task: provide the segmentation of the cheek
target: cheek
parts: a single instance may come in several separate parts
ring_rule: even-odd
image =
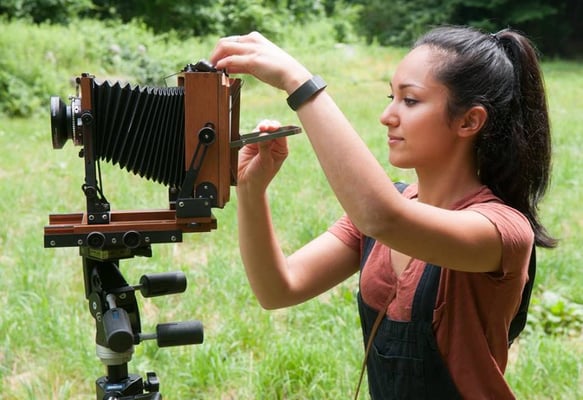
[[[430,124],[418,124],[410,127],[407,133],[406,140],[401,145],[389,148],[388,160],[392,166],[406,169],[434,165],[435,163],[442,162],[444,157],[449,157],[453,151],[454,141],[451,130],[445,129],[444,125]]]
[[[416,155],[414,151],[412,152],[410,148],[404,144],[398,148],[389,148],[388,155],[388,160],[391,165],[398,168],[405,169],[414,168],[416,165]]]

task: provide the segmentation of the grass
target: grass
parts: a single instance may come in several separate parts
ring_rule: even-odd
[[[186,235],[182,244],[153,246],[154,257],[122,261],[122,270],[130,283],[136,283],[143,273],[182,270],[188,277],[188,290],[180,295],[148,299],[139,298],[144,333],[153,331],[156,323],[200,318],[205,327],[205,341],[202,345],[159,349],[151,341],[138,345],[129,370],[143,375],[154,369],[160,377],[162,393],[169,399],[345,399],[353,394],[362,356],[362,343],[355,300],[356,276],[321,297],[291,309],[268,312],[259,307],[248,286],[238,254],[235,211],[237,202],[234,193],[230,204],[216,212],[219,228],[211,233]],[[88,311],[83,288],[81,260],[76,249],[66,248],[48,250],[43,248],[43,226],[48,223],[48,213],[83,211],[84,201],[80,188],[83,178],[82,164],[71,141],[61,151],[51,149],[48,112],[28,119],[2,118],[0,125],[0,214],[3,228],[0,237],[0,399],[94,399],[94,380],[105,373],[94,353],[94,322]],[[581,207],[583,166],[579,159],[582,152],[583,65],[551,60],[544,64],[554,131],[555,156],[552,188],[540,211],[550,231],[562,239],[558,250],[540,251],[536,296],[545,290],[553,290],[578,303],[583,303],[583,284],[580,273],[583,211]],[[387,164],[385,136],[377,118],[385,105],[388,78],[404,50],[361,45],[337,46],[308,31],[306,44],[289,38],[286,47],[328,80],[330,91],[393,178],[411,180],[411,172],[394,170]],[[270,190],[276,228],[286,253],[292,251],[331,224],[342,213],[304,136],[290,138],[291,155]],[[583,353],[582,336],[546,335],[534,326],[513,348],[516,358],[509,366],[507,379],[519,399],[583,399]],[[104,166],[104,189],[114,209],[165,208],[166,189],[109,166]],[[246,77],[242,102],[242,131],[250,130],[263,117],[279,118],[283,123],[298,123],[294,114],[286,108],[285,96]],[[167,44],[176,65],[208,56],[210,44],[194,42]],[[84,72],[93,61],[82,60],[68,66],[70,75]]]

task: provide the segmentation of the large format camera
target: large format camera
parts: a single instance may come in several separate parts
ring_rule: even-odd
[[[78,95],[70,98],[70,106],[57,97],[51,97],[51,122],[53,147],[60,150],[69,138],[77,146],[83,146],[80,156],[84,159],[85,171],[84,193],[87,199],[87,215],[52,216],[51,224],[71,224],[71,231],[46,232],[47,247],[62,246],[78,246],[80,242],[96,249],[107,247],[140,247],[148,236],[148,243],[163,242],[181,232],[210,230],[216,226],[211,214],[211,207],[222,207],[229,201],[230,185],[236,183],[237,149],[230,144],[239,140],[240,80],[229,78],[226,74],[206,69],[202,71],[199,65],[189,65],[178,77],[178,87],[133,87],[128,84],[101,82],[87,73],[77,78]],[[112,211],[102,191],[98,166],[102,159],[143,177],[167,185],[169,190],[169,212],[116,213]],[[127,235],[127,223],[131,223],[134,233]],[[96,231],[103,235],[90,235]],[[161,232],[168,232],[168,237]]]
[[[140,376],[128,373],[127,363],[131,360],[134,346],[147,339],[155,339],[160,347],[203,343],[203,330],[200,321],[159,324],[154,334],[142,334],[139,313],[135,292],[139,290],[145,298],[183,292],[186,288],[186,277],[180,272],[143,275],[138,285],[128,285],[120,270],[118,261],[136,256],[152,256],[151,244],[181,242],[183,233],[210,231],[218,226],[211,208],[222,208],[229,200],[230,186],[236,184],[238,149],[245,144],[300,132],[299,127],[289,126],[268,134],[257,132],[241,135],[239,129],[241,81],[202,62],[187,65],[177,76],[177,87],[140,87],[118,82],[100,81],[90,74],[83,74],[77,78],[77,94],[67,103],[56,97],[51,97],[51,130],[53,147],[60,150],[69,139],[82,148],[79,154],[84,163],[85,179],[81,186],[86,202],[86,211],[51,215],[44,231],[44,244],[47,248],[78,247],[83,260],[85,292],[91,314],[95,320],[97,356],[107,366],[107,374],[96,380],[96,400],[161,399],[156,373],[148,373],[145,382]],[[109,162],[140,176],[167,186],[169,203],[167,209],[114,211],[102,190],[100,161]]]

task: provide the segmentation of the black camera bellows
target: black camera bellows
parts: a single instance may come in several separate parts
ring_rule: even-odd
[[[166,185],[179,187],[182,183],[185,175],[184,146],[184,87],[133,87],[128,84],[122,85],[118,82],[111,84],[106,81],[102,83],[95,82],[92,92],[95,144],[95,158],[103,159],[140,176]]]

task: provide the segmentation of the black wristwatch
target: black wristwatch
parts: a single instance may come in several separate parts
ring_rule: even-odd
[[[304,83],[291,94],[289,96],[287,99],[288,104],[292,110],[297,111],[301,106],[315,95],[327,87],[327,85],[323,78],[317,75],[315,75]]]

